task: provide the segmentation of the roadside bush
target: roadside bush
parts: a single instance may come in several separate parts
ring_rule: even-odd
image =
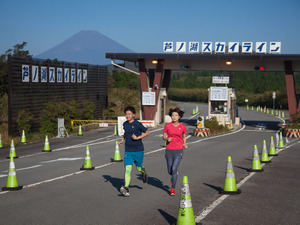
[[[33,118],[32,113],[29,112],[24,110],[22,110],[18,112],[18,118],[17,120],[19,132],[21,135],[23,130],[26,132],[24,133],[29,133],[31,128],[32,124],[31,125]]]
[[[49,102],[45,104],[45,108],[41,112],[41,126],[40,131],[43,133],[54,133],[57,129],[57,118],[64,118],[65,125],[66,129],[71,130],[71,119],[81,120],[94,119],[94,111],[96,107],[94,103],[88,100],[84,100],[80,102],[73,100],[70,103],[62,102],[53,103],[55,102]]]
[[[205,120],[204,123],[205,127],[210,129],[211,134],[216,134],[224,132],[229,130],[228,127],[224,126],[219,124],[216,117],[212,117],[212,118]]]

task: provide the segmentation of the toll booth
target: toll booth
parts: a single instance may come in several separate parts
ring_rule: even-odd
[[[235,125],[236,119],[236,98],[235,89],[226,87],[210,87],[208,90],[208,114],[209,118],[214,117],[216,117],[219,124],[225,125],[231,122]]]
[[[154,126],[158,125],[159,124],[167,122],[168,118],[166,115],[166,107],[167,93],[166,88],[160,88],[157,104],[156,111],[155,113],[153,122]],[[149,92],[142,92],[142,105],[145,106],[154,106],[155,104],[155,100],[156,96],[155,95],[156,93],[152,91],[152,88],[149,88]],[[144,119],[143,112],[141,109],[140,113],[140,117],[143,121]]]

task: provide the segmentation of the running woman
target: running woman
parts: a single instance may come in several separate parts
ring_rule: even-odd
[[[187,149],[186,140],[186,136],[187,130],[185,126],[178,121],[182,118],[184,112],[177,107],[174,109],[170,108],[169,115],[173,121],[167,124],[166,124],[163,130],[163,139],[167,141],[165,155],[167,166],[168,173],[171,175],[171,184],[170,195],[175,197],[175,190],[177,179],[178,172],[177,172],[179,164],[183,156],[183,148]]]
[[[145,184],[147,181],[147,174],[145,169],[143,166],[144,151],[144,147],[141,139],[149,135],[149,131],[139,122],[134,118],[136,113],[135,108],[131,106],[127,106],[124,111],[127,121],[123,123],[123,127],[125,132],[123,137],[119,144],[120,146],[125,141],[124,168],[125,166],[125,184],[119,189],[123,196],[129,197],[129,186],[131,178],[131,171],[134,162],[138,171],[142,173],[142,179]]]

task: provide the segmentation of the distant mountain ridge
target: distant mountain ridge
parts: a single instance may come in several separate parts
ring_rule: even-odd
[[[105,59],[105,52],[112,52],[133,53],[133,51],[97,31],[91,30],[87,30],[85,31],[81,31],[77,33],[61,43],[54,47],[46,51],[35,56],[35,58],[48,59],[54,59],[56,58],[60,61],[65,61],[82,63],[97,64],[99,65],[110,64],[110,59]]]

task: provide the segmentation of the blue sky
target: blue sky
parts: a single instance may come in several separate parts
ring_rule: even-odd
[[[154,0],[150,1],[140,0],[123,0],[105,1],[101,0],[95,1],[89,0],[81,1],[75,0],[71,1],[57,0],[46,1],[38,0],[0,0],[0,55],[17,43],[28,42],[27,48],[33,56],[41,53],[55,46],[81,30],[96,30],[134,51],[139,52],[162,53],[163,41],[197,41],[201,42],[206,41],[237,41],[241,42],[246,41],[267,41],[282,41],[282,53],[291,54],[300,54],[300,0],[260,0],[242,1],[231,0],[227,1],[221,0]]]

